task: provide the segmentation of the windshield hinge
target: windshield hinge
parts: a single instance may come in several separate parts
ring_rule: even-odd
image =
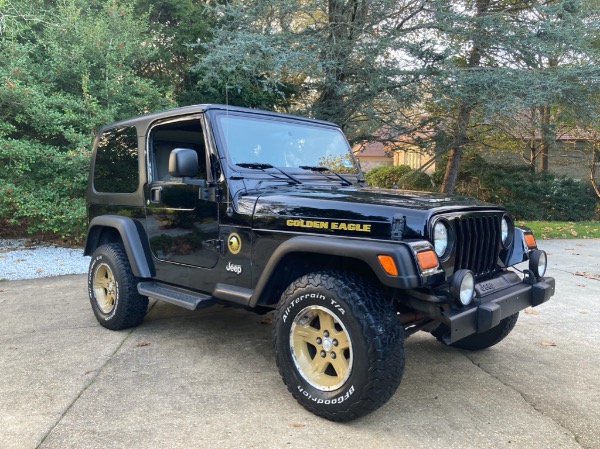
[[[393,240],[402,240],[405,227],[405,217],[398,214],[393,217],[392,221],[391,238]]]

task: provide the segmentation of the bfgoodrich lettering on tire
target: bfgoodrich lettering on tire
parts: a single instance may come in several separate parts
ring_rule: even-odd
[[[317,272],[302,277],[293,282],[283,294],[278,305],[273,330],[277,365],[283,379],[289,390],[299,403],[315,414],[333,421],[348,421],[376,410],[392,396],[400,383],[404,366],[403,333],[394,308],[381,292],[365,279],[345,272]]]
[[[92,257],[88,274],[88,292],[93,311],[99,323],[106,328],[113,330],[118,330],[136,326],[142,322],[148,306],[148,298],[141,296],[137,291],[137,280],[133,275],[126,255],[122,247],[117,244],[106,244],[97,248]]]

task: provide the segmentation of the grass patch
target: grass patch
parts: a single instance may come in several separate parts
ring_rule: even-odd
[[[585,239],[596,238],[600,238],[600,221],[563,222],[553,221],[517,221],[516,225],[523,225],[531,228],[537,238],[545,239],[572,238],[581,238]]]

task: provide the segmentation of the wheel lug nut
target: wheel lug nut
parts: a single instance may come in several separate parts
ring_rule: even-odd
[[[325,351],[321,351],[320,353],[321,357],[324,357],[322,358],[326,357],[326,353]]]
[[[332,343],[334,346],[338,346],[339,343],[338,342],[335,338],[332,342]]]
[[[325,330],[323,335],[325,336],[323,337],[327,337],[325,338],[329,337],[329,332],[326,330]]]
[[[330,355],[333,360],[334,358],[335,360],[336,356],[335,352],[331,352]]]
[[[320,344],[318,345],[322,344],[322,339],[318,337],[316,340],[317,344]]]

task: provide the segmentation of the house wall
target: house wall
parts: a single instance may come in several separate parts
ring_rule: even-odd
[[[555,148],[551,149],[549,156],[549,170],[553,173],[588,182],[590,170],[589,166],[592,153],[592,148],[589,142],[562,141],[564,142],[557,142]],[[407,150],[395,150],[391,156],[361,155],[361,153],[355,153],[361,165],[362,170],[366,172],[380,165],[407,165],[415,170],[431,159],[431,155],[422,153],[411,148]],[[488,161],[498,163],[506,163],[518,165],[527,164],[524,155],[509,151],[486,152],[479,153]],[[425,172],[431,175],[435,170],[435,162]],[[597,177],[600,177],[600,167],[597,163]]]
[[[424,164],[431,160],[432,156],[429,155],[422,152],[417,149],[411,149],[409,150],[396,150],[394,153],[394,165],[406,165],[413,169],[418,169]],[[433,163],[424,172],[431,175],[435,170],[435,163]]]
[[[378,166],[385,165],[393,165],[394,161],[392,157],[362,157],[358,156],[357,158],[359,161],[362,171],[366,172]]]
[[[550,150],[549,157],[549,171],[555,174],[567,176],[576,179],[586,181],[589,179],[590,168],[589,166],[592,153],[591,144],[587,142],[557,142],[556,147]],[[497,151],[492,153],[488,152],[481,153],[483,157],[490,162],[516,164],[528,164],[522,155],[508,151]],[[539,159],[536,164],[539,168]]]

